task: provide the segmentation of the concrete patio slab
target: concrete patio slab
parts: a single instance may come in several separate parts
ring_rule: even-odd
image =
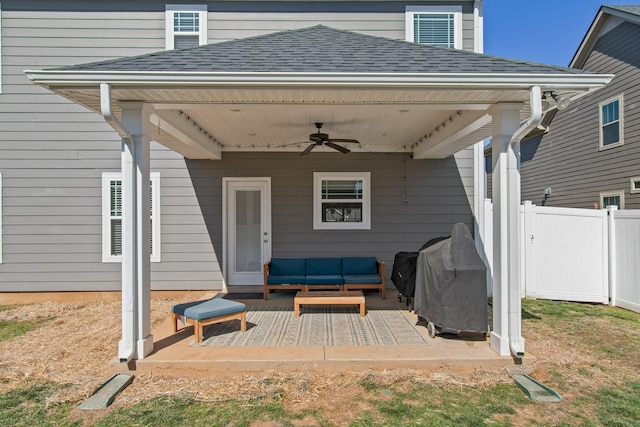
[[[154,353],[136,362],[136,371],[173,376],[213,376],[262,372],[268,370],[334,372],[338,371],[399,369],[404,368],[426,371],[437,371],[443,369],[452,369],[459,372],[500,367],[514,367],[514,360],[510,357],[501,357],[489,347],[489,340],[469,341],[454,337],[439,336],[428,339],[429,345],[381,346],[288,346],[276,347],[262,346],[258,347],[244,346],[202,346],[194,345],[193,331],[190,326],[173,334],[169,314],[167,319],[153,331],[154,341]],[[367,295],[367,303],[384,304],[403,313],[415,325],[419,318],[392,294],[383,302],[378,295]],[[287,301],[293,305],[293,295],[280,295],[268,301],[256,300],[241,300],[248,305],[282,304]],[[426,329],[422,326],[415,326],[420,333],[428,336]],[[529,364],[533,358],[527,357],[524,364]]]

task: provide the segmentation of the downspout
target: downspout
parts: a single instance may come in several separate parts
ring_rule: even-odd
[[[543,115],[542,106],[542,92],[540,86],[533,86],[530,90],[530,103],[531,113],[529,117],[522,123],[520,128],[514,133],[509,144],[513,145],[520,142],[531,130],[535,128],[541,123]]]
[[[508,291],[508,322],[509,344],[510,350],[513,356],[519,359],[524,358],[524,350],[521,338],[521,305],[520,284],[518,280],[509,280]],[[539,126],[543,118],[542,101],[542,94],[540,86],[533,86],[530,90],[530,104],[531,114],[521,125],[519,129],[514,133],[510,141],[510,148],[519,143],[530,131]],[[516,203],[519,206],[521,202],[517,199]],[[520,160],[518,156],[518,172]],[[518,195],[521,193],[518,187]],[[517,250],[521,250],[518,246]],[[515,202],[510,200],[511,203]]]
[[[100,86],[101,110],[102,115],[106,122],[117,132],[120,137],[128,142],[132,142],[133,140],[130,134],[125,130],[117,119],[113,114],[112,107],[111,86],[107,83],[101,83]]]
[[[122,339],[119,344],[119,359],[121,363],[130,362],[136,356],[136,302],[134,292],[123,287],[121,290],[122,300]],[[111,87],[108,83],[100,83],[101,112],[105,120],[118,134],[122,139],[123,143],[133,143],[133,139],[129,133],[124,129],[113,114],[112,108]]]

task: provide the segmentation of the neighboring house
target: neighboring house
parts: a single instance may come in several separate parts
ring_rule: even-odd
[[[601,91],[574,101],[566,109],[557,112],[550,123],[548,132],[523,141],[521,145],[522,200],[529,200],[539,205],[580,208],[604,208],[609,205],[616,205],[620,209],[640,209],[640,73],[640,5],[634,6],[602,6],[586,34],[571,62],[570,67],[597,73],[615,74],[615,78]]]
[[[222,289],[226,286],[262,283],[261,264],[271,257],[369,255],[391,264],[396,251],[414,250],[433,237],[449,234],[455,222],[473,226],[481,221],[482,139],[493,134],[496,173],[504,191],[516,182],[513,141],[519,140],[541,114],[541,90],[569,98],[602,87],[611,77],[481,55],[482,37],[482,1],[255,1],[220,1],[168,4],[158,1],[114,1],[103,3],[70,0],[55,2],[6,0],[2,2],[2,80],[0,138],[0,168],[3,190],[3,262],[0,266],[0,291],[123,290],[123,340],[119,350],[121,360],[146,356],[153,346],[149,323],[149,289]],[[494,237],[494,315],[491,345],[501,354],[521,354],[519,287],[507,277],[518,277],[518,252],[507,250],[517,243],[518,233],[513,225],[519,202],[510,193],[496,201]],[[345,155],[325,143],[330,138],[353,151]],[[313,140],[318,146],[302,157]]]

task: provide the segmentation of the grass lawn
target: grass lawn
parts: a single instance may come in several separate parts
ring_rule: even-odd
[[[78,398],[74,382],[43,380],[46,376],[31,374],[22,380],[9,375],[11,368],[0,361],[0,426],[344,426],[576,426],[640,426],[640,315],[621,309],[598,305],[526,300],[523,304],[523,328],[528,354],[536,355],[531,376],[559,392],[565,399],[559,403],[541,403],[530,400],[504,372],[479,372],[456,376],[435,376],[413,371],[328,374],[266,374],[260,380],[261,392],[250,389],[247,378],[232,378],[220,383],[220,395],[199,394],[197,383],[186,381],[174,383],[172,390],[148,398],[126,399],[124,395],[163,382],[162,378],[138,378],[111,407],[102,411],[78,411],[75,406],[83,399]],[[0,345],[10,345],[37,328],[43,330],[61,322],[62,316],[42,319],[0,321]]]

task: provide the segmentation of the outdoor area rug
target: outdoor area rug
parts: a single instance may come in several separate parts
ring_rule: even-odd
[[[192,345],[223,346],[362,346],[424,345],[429,342],[417,330],[415,326],[397,309],[367,307],[366,317],[359,316],[359,309],[355,306],[303,306],[299,317],[294,316],[293,307],[279,306],[252,307],[247,309],[247,332],[241,333],[238,320],[211,325],[205,328],[203,344]]]

